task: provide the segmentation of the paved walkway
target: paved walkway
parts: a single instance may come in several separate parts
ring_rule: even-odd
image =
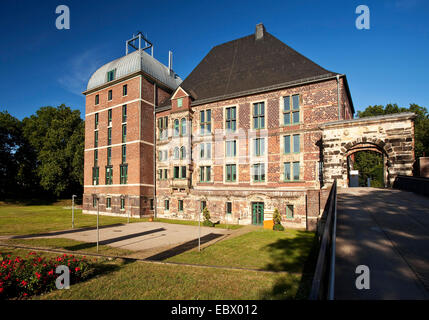
[[[338,209],[336,251],[335,299],[429,299],[429,199],[409,192],[368,188],[351,188],[338,191]],[[370,290],[358,290],[355,285],[357,275],[355,271],[358,265],[367,265],[370,270]]]
[[[153,258],[153,260],[162,260],[174,255],[184,252],[198,246],[198,238],[199,232],[197,226],[164,223],[158,222],[140,222],[121,225],[109,226],[100,228],[99,233],[100,237],[99,240],[100,245],[108,245],[114,247],[136,251],[136,257],[143,258]],[[48,234],[21,236],[8,236],[2,237],[3,239],[34,238],[64,238],[87,242],[96,242],[97,236],[96,229],[82,229],[53,232]],[[206,244],[210,242],[232,233],[231,230],[217,228],[201,227],[201,245]]]

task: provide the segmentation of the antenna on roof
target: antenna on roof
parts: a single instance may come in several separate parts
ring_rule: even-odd
[[[138,31],[136,35],[134,35],[134,33],[132,38],[126,41],[126,55],[128,55],[129,51],[129,46],[134,49],[137,50],[146,50],[151,49],[151,56],[153,56],[153,45],[141,31]],[[144,42],[144,47],[142,47],[142,42]]]

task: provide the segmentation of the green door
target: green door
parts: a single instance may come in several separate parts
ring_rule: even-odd
[[[264,206],[264,203],[262,202],[256,202],[252,203],[252,224],[255,225],[263,225]]]

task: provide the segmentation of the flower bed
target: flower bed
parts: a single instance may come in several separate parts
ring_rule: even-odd
[[[56,267],[63,264],[69,268],[70,276],[70,285],[74,284],[87,278],[93,274],[94,269],[89,261],[84,256],[81,260],[71,255],[63,255],[48,259],[37,255],[36,252],[30,252],[27,257],[23,258],[19,256],[13,257],[9,254],[4,254],[0,253],[0,299],[21,298],[26,298],[32,295],[36,295],[50,291],[56,288],[55,280],[61,275],[55,273]]]

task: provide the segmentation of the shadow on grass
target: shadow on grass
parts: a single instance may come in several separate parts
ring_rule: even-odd
[[[271,261],[264,269],[271,271],[295,273],[302,274],[295,296],[291,298],[288,292],[295,290],[296,284],[296,279],[294,275],[288,275],[282,276],[278,279],[270,290],[263,292],[262,299],[284,299],[288,298],[299,299],[307,299],[310,292],[313,276],[317,260],[318,249],[319,245],[316,236],[311,233],[303,231],[298,231],[296,237],[288,239],[280,239],[264,248],[269,251],[271,256]]]

